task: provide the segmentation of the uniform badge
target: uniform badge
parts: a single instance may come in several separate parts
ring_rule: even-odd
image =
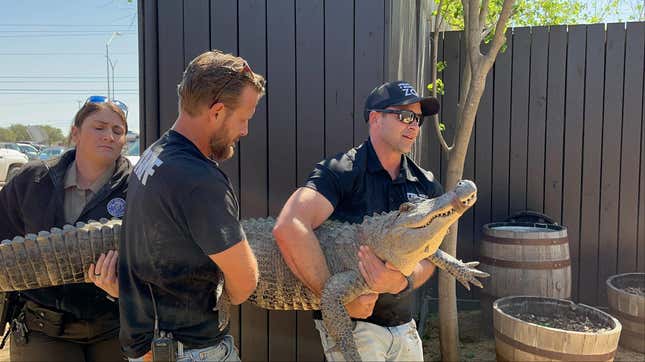
[[[122,217],[125,213],[126,205],[126,201],[122,198],[115,198],[111,200],[110,200],[107,205],[107,210],[110,215],[114,217]]]

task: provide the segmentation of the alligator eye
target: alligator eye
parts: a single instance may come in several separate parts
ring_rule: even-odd
[[[406,212],[414,209],[415,207],[415,205],[409,202],[404,202],[406,203],[401,204],[399,210],[401,212]]]

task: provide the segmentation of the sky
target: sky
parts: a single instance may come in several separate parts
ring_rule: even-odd
[[[67,135],[74,114],[89,95],[107,95],[106,43],[114,32],[121,32],[120,36],[114,37],[109,47],[110,58],[115,66],[115,98],[124,101],[129,107],[128,127],[137,133],[139,129],[137,6],[137,0],[0,0],[0,128],[16,123],[25,124],[45,124],[61,128]],[[597,5],[611,0],[584,0],[589,4]],[[622,6],[621,16],[631,11],[629,6]],[[626,4],[634,4],[641,0],[620,0]],[[611,22],[618,19],[609,18],[604,20]]]
[[[113,32],[120,32],[121,36],[115,36],[109,47],[109,55],[114,67],[115,98],[128,104],[128,128],[138,133],[139,128],[137,8],[136,1],[120,0],[28,0],[12,1],[2,0],[0,15],[0,128],[16,123],[25,124],[45,124],[61,128],[67,135],[73,116],[89,95],[107,95],[106,44]]]

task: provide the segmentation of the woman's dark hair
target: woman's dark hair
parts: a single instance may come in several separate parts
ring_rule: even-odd
[[[126,134],[128,129],[127,123],[126,116],[123,110],[116,105],[110,102],[97,103],[93,103],[87,102],[80,108],[74,117],[72,126],[74,126],[80,129],[82,125],[86,118],[92,114],[104,109],[112,111],[118,115],[122,121],[125,128]],[[72,145],[71,133],[71,129],[68,139],[68,144]]]

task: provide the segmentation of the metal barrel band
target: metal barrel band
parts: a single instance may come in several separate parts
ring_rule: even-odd
[[[609,307],[609,314],[610,314],[619,318],[620,319],[624,319],[633,322],[638,323],[645,324],[645,316],[641,317],[636,316],[619,311],[611,307]]]
[[[559,245],[568,243],[568,237],[555,238],[539,239],[523,239],[507,238],[503,238],[487,235],[483,237],[482,241],[498,244],[513,245]]]
[[[516,269],[528,269],[543,270],[562,269],[571,266],[571,260],[569,259],[553,261],[547,261],[533,262],[525,261],[519,262],[515,261],[503,260],[481,256],[479,258],[480,263],[483,264],[492,266],[509,268]]]
[[[565,361],[583,362],[598,362],[610,360],[616,355],[616,349],[608,353],[600,354],[590,354],[582,355],[559,352],[534,347],[512,339],[500,332],[499,330],[495,329],[495,338],[512,347],[525,352],[549,359]]]
[[[634,332],[626,329],[622,329],[621,332],[621,337],[625,337],[637,339],[637,340],[644,341],[641,343],[645,343],[645,334],[641,333]]]

